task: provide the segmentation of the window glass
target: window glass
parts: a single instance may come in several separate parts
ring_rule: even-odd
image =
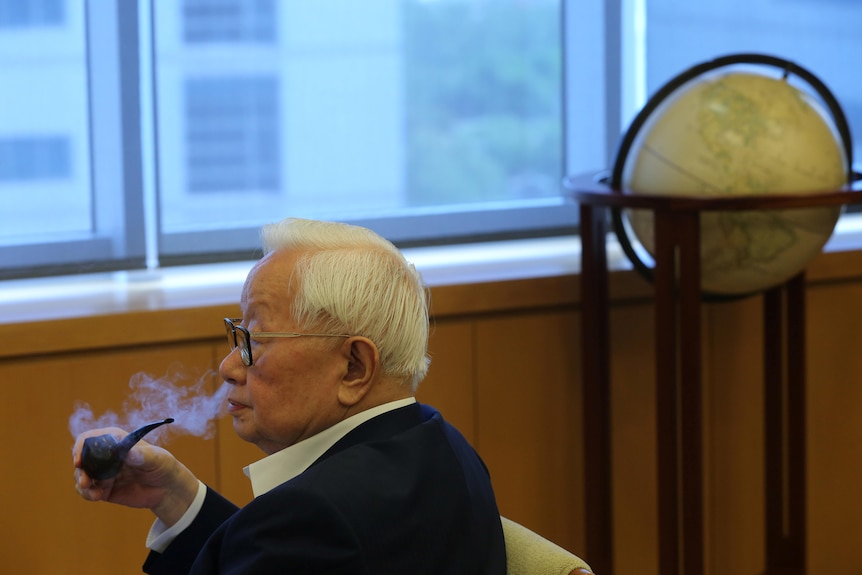
[[[407,2],[400,23],[404,39],[403,58],[404,77],[406,173],[404,184],[407,205],[428,205],[488,201],[504,201],[560,195],[559,178],[562,168],[561,60],[562,46],[559,31],[559,8],[556,2]]]
[[[0,278],[137,268],[145,265],[145,242],[142,205],[138,59],[138,23],[135,3],[93,0],[0,0],[0,197],[3,207],[3,222],[0,226]]]
[[[0,0],[0,152],[0,195],[3,199],[3,224],[0,228],[0,244],[21,244],[50,234],[87,234],[92,228],[91,182],[88,160],[88,98],[85,23],[80,5],[67,5],[59,0],[20,1]]]
[[[572,206],[564,216],[552,210],[564,203],[560,182],[563,173],[562,54],[559,1],[395,0],[320,0],[313,2],[241,2],[237,0],[185,0],[154,3],[155,54],[160,212],[160,245],[164,258],[209,249],[253,249],[257,244],[257,227],[276,218],[295,216],[350,221],[373,227],[398,242],[499,231],[507,226],[552,227],[557,220],[574,225]],[[508,214],[508,224],[500,219],[504,208],[524,210]]]

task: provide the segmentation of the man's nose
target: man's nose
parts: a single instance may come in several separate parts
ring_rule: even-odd
[[[246,367],[242,362],[241,357],[240,348],[236,347],[227,354],[220,363],[219,369],[219,373],[223,380],[228,383],[234,385],[244,384],[245,378]]]

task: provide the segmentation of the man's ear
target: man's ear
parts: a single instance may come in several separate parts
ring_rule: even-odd
[[[345,341],[345,348],[344,358],[347,362],[347,367],[338,392],[338,400],[344,405],[350,407],[355,405],[361,401],[371,389],[371,384],[380,364],[379,352],[375,344],[369,339],[359,336],[354,336]]]

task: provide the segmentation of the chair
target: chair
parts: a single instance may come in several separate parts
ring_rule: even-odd
[[[505,517],[501,517],[505,539],[507,562],[507,575],[587,575],[592,573],[589,566],[577,556],[527,528]]]

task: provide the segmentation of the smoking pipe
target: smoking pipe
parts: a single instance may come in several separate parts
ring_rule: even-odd
[[[138,442],[148,433],[159,426],[173,422],[174,418],[168,418],[163,420],[147,424],[128,434],[122,440],[118,441],[110,433],[85,439],[81,452],[82,462],[81,468],[93,479],[100,480],[113,478],[118,474],[129,451]]]

